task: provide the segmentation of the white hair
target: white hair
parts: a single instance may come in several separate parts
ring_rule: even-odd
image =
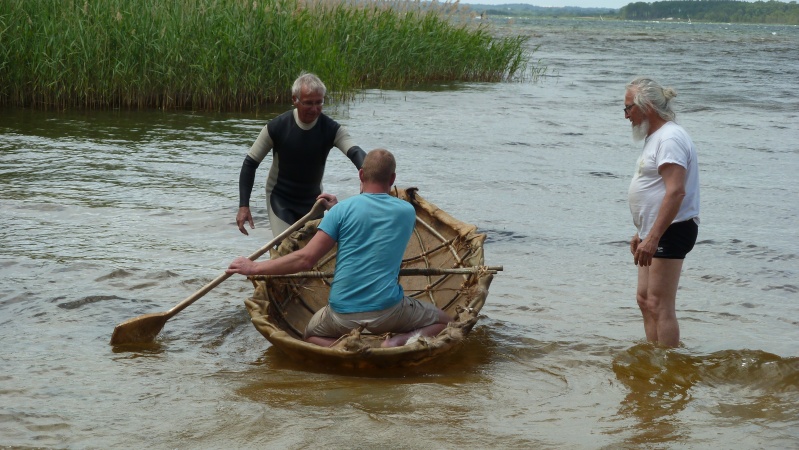
[[[670,121],[675,120],[676,114],[672,109],[670,102],[677,94],[675,90],[669,87],[664,88],[658,83],[652,79],[644,77],[638,77],[627,84],[626,89],[633,94],[633,103],[646,112],[653,109],[663,120]]]
[[[291,90],[292,96],[299,98],[302,91],[303,87],[310,91],[310,92],[319,93],[324,96],[326,93],[326,87],[319,77],[312,73],[302,72],[298,78],[294,82]]]

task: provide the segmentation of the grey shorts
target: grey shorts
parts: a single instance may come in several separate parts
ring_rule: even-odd
[[[404,333],[437,323],[439,319],[439,308],[430,303],[420,301],[406,296],[396,305],[383,310],[358,313],[339,314],[331,310],[327,305],[315,313],[309,322],[305,331],[305,337],[314,336],[338,338],[361,326],[365,327],[364,332],[375,334],[381,334],[391,332]]]

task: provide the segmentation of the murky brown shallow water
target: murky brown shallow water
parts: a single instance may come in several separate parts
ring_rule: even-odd
[[[353,376],[295,365],[267,343],[250,324],[243,302],[252,288],[243,278],[232,278],[168,322],[155,345],[115,350],[107,344],[115,324],[144,313],[165,311],[221,273],[233,255],[250,254],[270,238],[262,194],[255,196],[256,230],[245,238],[234,228],[238,173],[244,154],[270,114],[219,114],[98,112],[80,113],[0,112],[0,357],[0,447],[141,448],[374,448],[791,448],[799,444],[799,322],[796,169],[799,164],[799,104],[790,87],[798,68],[799,32],[793,27],[541,21],[519,30],[540,34],[533,42],[552,75],[535,84],[471,84],[401,92],[366,92],[359,101],[326,109],[348,127],[364,148],[387,147],[399,157],[398,186],[419,186],[421,194],[459,219],[471,222],[487,233],[486,262],[506,269],[495,277],[482,318],[464,349],[420,370]],[[684,347],[670,351],[642,344],[643,329],[634,299],[635,272],[625,244],[633,232],[625,195],[639,147],[631,142],[621,109],[624,83],[637,74],[652,74],[679,90],[678,117],[699,146],[703,204],[699,243],[686,261],[678,303]],[[357,193],[357,175],[344,155],[332,154],[325,181],[327,190],[345,197]]]

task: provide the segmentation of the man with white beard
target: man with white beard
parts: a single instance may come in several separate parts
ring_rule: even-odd
[[[637,232],[631,239],[630,250],[638,270],[636,298],[642,313],[647,340],[664,346],[678,347],[680,337],[675,304],[680,275],[685,256],[693,248],[698,234],[699,214],[699,186],[696,148],[685,130],[674,122],[675,116],[669,101],[677,95],[672,88],[663,88],[654,80],[641,77],[627,83],[624,101],[625,116],[632,124],[633,139],[637,142],[644,140],[644,147],[628,192],[630,209]]]

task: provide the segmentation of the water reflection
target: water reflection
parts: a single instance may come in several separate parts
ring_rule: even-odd
[[[535,407],[518,399],[529,395],[524,388],[507,396],[497,393],[510,383],[518,387],[530,381],[502,370],[516,358],[527,358],[518,353],[520,342],[484,324],[475,328],[460,349],[418,369],[402,369],[371,373],[344,373],[296,363],[274,347],[270,347],[247,369],[236,374],[226,373],[224,378],[229,381],[233,374],[241,383],[235,393],[250,404],[262,405],[268,411],[268,423],[281,423],[285,429],[276,447],[306,448],[323,445],[327,448],[382,448],[541,448],[543,444],[528,433],[520,433],[520,426],[530,418],[525,409]],[[298,422],[294,419],[298,416],[314,418]],[[462,433],[469,428],[473,433]]]
[[[140,358],[161,358],[166,349],[161,343],[155,341],[147,343],[116,345],[111,347],[112,352],[116,355],[113,359],[116,361],[128,359],[133,360]]]
[[[691,400],[691,390],[697,379],[697,363],[696,359],[678,352],[648,344],[640,344],[621,353],[613,360],[613,369],[618,380],[628,387],[629,391],[621,403],[618,415],[635,418],[634,433],[626,440],[632,444],[673,442],[679,439],[681,434],[678,421],[673,417],[688,406]]]
[[[797,417],[799,406],[792,400],[799,391],[799,358],[783,358],[766,352],[753,350],[728,350],[702,356],[689,355],[680,350],[667,349],[650,344],[639,344],[620,353],[613,359],[613,370],[617,378],[629,391],[619,406],[618,414],[621,418],[634,418],[633,433],[624,441],[632,445],[680,442],[689,435],[690,424],[684,422],[680,413],[690,407],[704,409],[719,420],[735,423],[745,423],[754,420],[767,418],[770,423],[789,423]],[[713,404],[707,405],[706,391],[712,391]]]

